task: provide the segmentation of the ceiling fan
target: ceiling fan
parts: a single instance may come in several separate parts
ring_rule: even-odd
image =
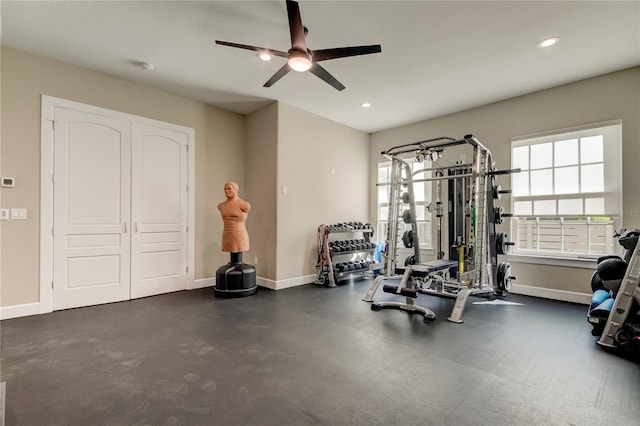
[[[287,58],[288,62],[275,73],[262,87],[270,87],[291,70],[300,72],[309,71],[339,91],[346,88],[340,82],[321,66],[317,62],[333,59],[376,53],[381,53],[381,45],[372,45],[313,50],[308,49],[305,40],[308,30],[302,23],[298,2],[290,0],[286,0],[290,35],[292,48],[287,52],[261,47],[216,40],[216,44],[232,47],[255,51],[262,54]]]

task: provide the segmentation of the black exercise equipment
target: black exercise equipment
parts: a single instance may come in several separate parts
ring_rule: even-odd
[[[496,234],[496,251],[498,255],[504,255],[508,253],[509,249],[509,247],[515,245],[515,243],[511,242],[508,241],[508,235],[505,233],[501,232]]]
[[[598,271],[594,271],[591,278],[591,284],[592,292],[595,292],[599,290],[605,290],[602,280],[597,272]]]
[[[640,248],[637,243],[640,236],[640,230],[619,232],[616,236],[619,244],[625,249],[623,257],[612,255],[599,257],[596,269],[591,278],[591,285],[593,293],[586,320],[593,326],[591,332],[593,336],[599,336],[598,345],[616,351],[625,356],[640,358]]]
[[[624,277],[628,264],[624,259],[617,257],[608,258],[597,264],[596,271],[600,278],[604,282],[609,281],[620,280]]]
[[[230,259],[229,263],[218,268],[216,272],[216,285],[214,289],[215,296],[223,298],[236,298],[254,295],[257,293],[256,274],[256,270],[254,266],[243,263],[243,256],[242,252],[232,253],[230,255]]]
[[[376,278],[363,300],[371,303],[379,286],[386,280],[402,280],[398,286],[385,286],[387,291],[406,296],[406,303],[394,302],[372,303],[372,309],[395,308],[411,313],[423,313],[426,322],[434,320],[436,315],[425,308],[415,305],[413,294],[421,293],[457,299],[448,320],[461,324],[463,311],[469,296],[481,296],[492,297],[506,295],[514,278],[509,264],[505,263],[498,265],[497,256],[506,253],[512,244],[505,233],[496,234],[496,225],[512,215],[504,212],[503,207],[494,206],[494,200],[511,191],[504,190],[497,184],[495,176],[518,172],[519,169],[495,171],[491,152],[472,135],[466,135],[461,139],[443,137],[397,146],[380,153],[391,161],[391,169],[388,182],[377,184],[390,187],[389,196],[387,231],[385,242],[383,275]],[[435,206],[432,200],[427,210],[437,216],[437,249],[435,261],[423,262],[421,258],[419,235],[418,229],[415,198],[413,192],[414,183],[435,182]],[[465,145],[472,147],[472,154],[460,155],[461,160],[443,167],[431,164],[425,165],[425,169],[417,169],[405,159],[412,155],[419,159],[438,160],[446,147]],[[451,249],[448,260],[444,259],[442,219],[446,208],[448,216],[448,245]],[[399,244],[413,251],[410,255],[398,252]],[[441,199],[444,190],[448,195],[448,199]],[[469,163],[465,163],[464,157],[473,159]],[[404,255],[404,268],[400,263]],[[446,189],[440,183],[446,181]]]
[[[403,233],[402,240],[403,244],[405,248],[413,248],[414,244],[413,237],[413,232],[410,230],[408,230]]]
[[[388,285],[384,285],[383,288],[383,292],[390,293],[398,294],[404,296],[415,298],[418,296],[418,290],[416,289],[401,288],[398,286]]]
[[[509,194],[513,192],[510,190],[503,190],[501,186],[499,185],[495,185],[493,186],[492,187],[492,197],[496,200],[500,200],[502,194]]]
[[[512,217],[513,215],[514,214],[504,212],[504,208],[501,206],[497,206],[499,207],[494,207],[494,223],[497,224],[502,224],[503,222],[503,218],[508,217]]]
[[[404,266],[413,265],[417,264],[416,263],[416,260],[415,255],[408,255],[404,262]]]
[[[498,265],[497,274],[497,282],[499,289],[503,292],[507,292],[511,290],[511,281],[516,279],[516,277],[512,275],[511,265],[507,262],[503,262]]]
[[[402,216],[403,222],[406,224],[411,224],[412,222],[412,218],[413,216],[410,210],[404,210]]]

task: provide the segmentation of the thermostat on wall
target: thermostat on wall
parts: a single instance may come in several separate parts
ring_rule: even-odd
[[[1,186],[4,187],[14,187],[15,185],[15,179],[12,177],[2,177]]]

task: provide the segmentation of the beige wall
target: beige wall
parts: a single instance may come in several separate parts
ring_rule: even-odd
[[[279,102],[275,102],[247,116],[246,173],[246,198],[253,206],[247,225],[251,240],[251,250],[245,254],[245,262],[252,263],[258,258],[256,268],[258,277],[273,281],[277,289],[283,280],[296,279],[314,274],[317,251],[316,234],[319,225],[345,221],[368,221],[369,135]]]
[[[315,274],[316,248],[316,230],[319,225],[345,221],[375,221],[376,165],[381,150],[400,144],[445,135],[458,137],[471,132],[491,149],[499,167],[508,167],[510,139],[514,136],[613,119],[623,119],[624,191],[624,227],[640,227],[640,195],[635,191],[640,147],[640,68],[614,73],[443,117],[369,135],[282,103],[274,103],[246,117],[125,80],[3,47],[1,59],[1,127],[0,164],[2,175],[16,177],[16,188],[0,190],[0,201],[3,208],[28,208],[29,220],[0,222],[1,278],[0,307],[37,302],[39,289],[40,101],[43,94],[194,128],[196,132],[196,198],[195,249],[196,279],[215,277],[216,268],[228,261],[228,255],[219,251],[222,223],[215,205],[224,199],[222,188],[225,181],[234,180],[240,184],[242,196],[252,203],[253,209],[248,222],[252,246],[245,259],[250,264],[258,257],[257,276],[276,281],[294,279]],[[513,263],[519,284],[588,293],[590,270],[518,264]],[[501,178],[502,187],[508,187],[508,178]]]
[[[1,282],[0,307],[39,302],[39,281],[40,117],[41,95],[47,95],[194,128],[196,136],[196,170],[195,279],[214,277],[217,266],[228,262],[227,256],[219,251],[222,222],[215,206],[225,198],[222,190],[225,180],[235,180],[242,186],[244,182],[244,117],[178,96],[96,72],[3,47],[1,53],[1,138],[0,165],[3,176],[16,177],[16,188],[2,188],[0,193],[2,208],[28,208],[28,221],[0,221],[1,249],[2,253],[0,275]]]
[[[247,223],[247,227],[250,237],[250,251],[245,254],[245,262],[254,264],[258,277],[276,281],[277,231],[277,180],[278,106],[275,102],[247,116],[246,123],[246,150],[245,155],[246,187],[243,197],[252,204],[252,208]]]
[[[279,102],[278,119],[278,136],[277,227],[278,231],[277,246],[277,279],[282,280],[314,274],[317,251],[316,237],[318,225],[349,221],[368,221],[369,155],[369,135],[285,104]],[[283,186],[288,189],[285,195],[282,190]]]
[[[2,208],[28,208],[28,221],[5,221],[0,224],[2,256],[0,274],[2,281],[0,307],[39,302],[39,290],[40,107],[42,94],[195,128],[196,137],[196,168],[195,279],[213,278],[217,268],[228,261],[228,255],[219,251],[222,223],[215,205],[224,199],[223,183],[230,180],[240,183],[240,195],[252,203],[252,210],[247,223],[251,238],[251,250],[245,254],[245,261],[252,264],[257,257],[257,276],[276,282],[315,274],[316,246],[316,230],[319,225],[343,221],[368,221],[369,135],[281,103],[273,103],[246,117],[115,77],[3,47],[1,85],[2,131],[1,159],[2,175],[15,177],[19,185],[12,189],[3,188],[0,193]],[[288,186],[288,194],[282,194],[282,185]]]
[[[381,151],[392,146],[442,136],[461,137],[466,134],[472,133],[491,150],[498,169],[510,168],[510,143],[512,137],[522,135],[615,119],[623,119],[623,155],[624,209],[627,214],[622,218],[626,228],[640,228],[640,194],[637,190],[637,183],[640,179],[639,167],[640,157],[640,67],[623,71],[585,80],[578,82],[442,117],[376,133],[371,136],[371,182],[376,182],[375,167]],[[591,293],[589,281],[592,270],[561,267],[517,264],[512,262],[513,271],[517,278],[517,284],[584,293]],[[370,185],[370,212],[373,221],[376,216],[374,185]],[[505,188],[509,188],[509,177],[502,177],[497,181]],[[505,196],[499,204],[509,206],[509,198]],[[498,231],[508,231],[508,224],[498,227]]]

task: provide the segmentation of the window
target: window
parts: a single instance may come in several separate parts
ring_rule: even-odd
[[[418,237],[421,249],[432,249],[432,227],[431,214],[426,210],[431,201],[431,182],[417,182],[413,184],[416,213],[416,220],[418,228]],[[384,244],[385,242],[388,224],[389,208],[389,201],[390,185],[378,186],[378,209],[377,240],[378,244]],[[419,162],[414,159],[410,158],[404,160],[411,164],[414,180],[426,179],[431,177],[431,171],[420,171],[432,166],[430,162]],[[385,183],[390,182],[391,170],[391,161],[378,163],[378,183]],[[411,224],[406,224],[400,220],[399,227],[399,234],[398,247],[404,247],[400,239],[404,231],[411,229]],[[405,204],[403,210],[409,207]]]
[[[516,243],[513,254],[566,258],[592,258],[616,252],[614,236],[616,229],[620,226],[622,209],[621,136],[621,123],[617,121],[563,131],[512,139],[512,168],[520,168],[522,172],[511,174],[512,204],[512,240]]]

